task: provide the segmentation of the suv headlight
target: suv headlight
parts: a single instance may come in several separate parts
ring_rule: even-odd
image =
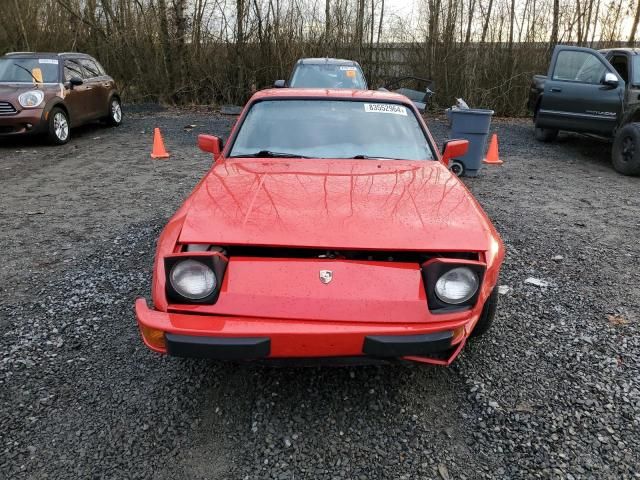
[[[214,272],[210,267],[199,261],[192,259],[185,259],[174,264],[170,272],[169,279],[174,290],[181,296],[191,300],[200,300],[207,297],[213,293],[217,285],[217,280]]]
[[[475,295],[479,286],[479,279],[477,273],[466,267],[458,267],[447,271],[439,277],[435,285],[435,292],[439,299],[444,302],[450,304],[457,305],[465,302]]]
[[[39,90],[33,90],[21,94],[18,98],[18,101],[22,107],[27,108],[34,108],[39,106],[43,102],[44,98],[44,93]]]

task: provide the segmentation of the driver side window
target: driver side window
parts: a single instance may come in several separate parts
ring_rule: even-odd
[[[64,71],[65,81],[68,82],[73,77],[77,77],[83,80],[84,76],[84,72],[80,64],[73,60],[64,60]]]
[[[580,82],[578,83],[600,84],[607,70],[605,66],[598,57],[589,52],[565,50],[558,54],[552,78],[554,80]]]

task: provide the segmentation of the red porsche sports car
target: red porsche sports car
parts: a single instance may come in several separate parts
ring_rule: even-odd
[[[199,148],[213,154],[214,165],[167,224],[158,241],[152,289],[153,309],[142,299],[136,300],[136,314],[143,340],[150,349],[171,355],[233,360],[267,359],[324,360],[335,363],[366,363],[370,360],[401,359],[448,365],[459,353],[469,336],[487,331],[496,310],[498,273],[505,253],[500,237],[475,199],[460,180],[447,169],[448,160],[466,153],[467,141],[449,140],[441,156],[424,122],[409,98],[386,91],[275,89],[257,92],[246,105],[225,146],[216,136],[200,135]]]

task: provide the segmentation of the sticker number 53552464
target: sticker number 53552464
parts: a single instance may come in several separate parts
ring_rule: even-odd
[[[394,104],[372,103],[365,103],[364,106],[365,112],[372,113],[387,113],[399,115],[407,116],[407,112],[405,107],[400,105]]]

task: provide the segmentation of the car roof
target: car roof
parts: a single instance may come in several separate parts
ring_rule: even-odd
[[[356,66],[360,64],[352,60],[332,58],[325,57],[323,58],[303,58],[298,60],[296,64],[313,65],[341,65]]]
[[[257,101],[267,99],[290,99],[301,98],[305,99],[346,100],[373,101],[390,101],[396,103],[403,103],[408,105],[412,105],[409,99],[400,94],[386,91],[381,91],[349,89],[321,89],[299,88],[288,89],[278,88],[260,90],[254,94],[250,101]]]
[[[618,47],[620,48],[611,48],[599,50],[600,53],[604,54],[608,53],[612,51],[618,51],[627,52],[633,55],[640,55],[640,48],[622,47]]]
[[[67,58],[71,57],[80,58],[94,58],[89,55],[84,53],[76,52],[62,52],[58,53],[50,52],[9,52],[4,55],[4,57],[33,58]]]

